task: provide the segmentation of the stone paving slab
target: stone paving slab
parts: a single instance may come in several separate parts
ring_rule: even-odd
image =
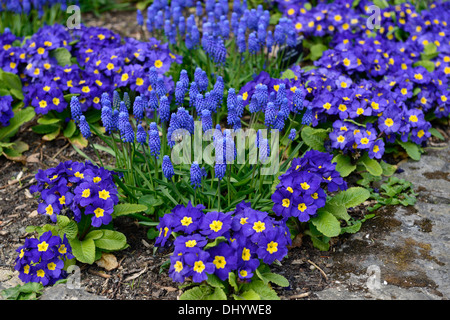
[[[450,298],[450,190],[450,147],[448,146],[443,150],[435,150],[423,155],[420,161],[409,161],[398,166],[404,171],[395,176],[411,181],[418,196],[418,201],[414,206],[406,207],[399,206],[382,209],[386,211],[367,221],[359,232],[351,236],[349,240],[332,255],[330,285],[326,290],[316,293],[319,299],[377,299],[388,300],[392,299],[405,300],[446,300]]]

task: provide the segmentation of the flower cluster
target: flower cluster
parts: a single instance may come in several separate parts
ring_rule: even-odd
[[[59,235],[53,236],[51,231],[47,231],[40,236],[39,239],[31,238],[26,238],[24,245],[17,249],[18,255],[15,261],[15,270],[19,271],[19,277],[24,283],[33,282],[41,283],[45,286],[52,285],[57,281],[65,278],[67,273],[63,270],[65,261],[74,258],[71,252],[71,248],[65,235],[62,239]]]
[[[352,3],[348,1],[336,1],[330,4],[320,3],[315,7],[307,9],[294,1],[287,5],[285,14],[304,26],[309,25],[295,19],[310,19],[310,23],[316,28],[330,22],[331,49],[325,51],[320,59],[314,62],[314,67],[306,72],[297,67],[292,68],[305,93],[304,106],[311,111],[312,126],[326,122],[332,122],[332,130],[329,135],[331,148],[346,153],[367,152],[370,158],[381,159],[385,151],[385,144],[397,141],[425,144],[430,134],[431,123],[426,118],[427,113],[439,118],[449,117],[450,107],[448,87],[448,76],[450,72],[448,50],[449,35],[443,30],[450,21],[441,13],[448,9],[448,4],[441,2],[434,3],[429,9],[418,12],[408,3],[386,8],[381,11],[381,29],[372,31],[366,29],[364,23],[352,23],[352,19],[359,19],[366,12],[367,2],[360,2],[355,8],[351,8]],[[301,30],[304,35],[321,35],[314,31]],[[408,32],[407,37],[396,29],[401,29]]]
[[[286,219],[293,217],[298,218],[300,222],[306,222],[312,217],[316,215],[318,209],[325,206],[327,195],[325,188],[329,192],[333,192],[339,189],[344,190],[348,189],[346,183],[335,168],[336,164],[331,162],[333,155],[326,153],[312,150],[305,153],[302,158],[297,158],[293,160],[290,168],[284,174],[279,177],[280,182],[272,196],[272,200],[274,203],[273,210],[276,215],[281,216]]]
[[[190,202],[187,206],[177,205],[170,214],[163,215],[157,228],[160,232],[154,244],[160,247],[169,247],[172,232],[178,234],[173,243],[173,251],[169,273],[170,277],[177,282],[182,282],[188,277],[192,277],[193,282],[200,282],[207,279],[208,274],[215,274],[222,280],[228,279],[229,272],[237,272],[239,279],[250,281],[261,261],[270,265],[276,259],[281,260],[287,253],[287,246],[290,242],[290,234],[288,229],[282,221],[277,221],[266,213],[252,209],[250,203],[240,202],[234,211],[225,213],[215,211],[204,213],[205,206],[201,205],[193,206]],[[215,240],[216,245],[212,245],[210,240]]]
[[[28,0],[19,1],[11,0],[0,0],[0,12],[3,11],[10,12],[16,14],[30,14],[31,10],[37,10],[40,19],[42,17],[47,6],[51,7],[59,4],[62,11],[66,11],[67,3],[71,3],[73,1],[63,0],[54,0],[50,1],[46,0],[34,1]]]
[[[242,100],[243,105],[248,107],[250,113],[255,113],[262,112],[265,116],[265,124],[268,129],[275,129],[282,131],[290,117],[303,112],[304,118],[303,124],[310,124],[312,120],[305,120],[308,116],[308,112],[304,111],[305,107],[303,102],[305,95],[302,82],[298,76],[291,79],[279,79],[271,77],[267,72],[263,71],[240,88],[239,95]]]
[[[48,216],[54,222],[56,222],[58,214],[66,213],[73,216],[74,220],[78,222],[82,219],[82,215],[91,216],[91,225],[97,227],[111,223],[114,207],[118,202],[118,192],[113,180],[113,173],[101,167],[97,167],[88,161],[84,163],[69,161],[61,163],[56,167],[45,170],[39,170],[35,177],[38,183],[30,188],[31,193],[40,192],[40,196],[41,202],[38,206],[38,213]]]
[[[340,0],[329,3],[325,1],[320,1],[314,8],[307,1],[289,1],[279,0],[279,7],[285,16],[292,19],[296,31],[301,33],[308,37],[314,36],[319,37],[323,37],[327,35],[332,35],[336,33],[348,32],[350,33],[358,32],[367,28],[365,22],[367,18],[364,18],[360,15],[365,12],[363,8],[368,1],[360,1],[353,10],[353,1],[347,0]]]
[[[8,126],[9,124],[10,119],[14,116],[14,112],[12,110],[12,105],[11,105],[13,100],[11,96],[7,95],[9,96],[0,96],[0,124],[4,126]]]
[[[309,87],[315,97],[322,96],[322,88],[335,89],[332,83],[342,79],[344,83],[339,83],[337,87],[356,90],[365,89],[366,95],[361,103],[368,102],[369,110],[372,100],[383,100],[383,105],[389,108],[393,104],[398,108],[405,110],[418,109],[424,112],[433,112],[437,118],[447,117],[450,113],[448,94],[448,76],[450,72],[449,42],[450,36],[445,30],[450,22],[446,13],[449,8],[448,2],[439,1],[431,4],[427,10],[417,11],[409,2],[393,6],[388,6],[381,10],[380,29],[368,30],[364,22],[371,2],[361,1],[352,9],[352,1],[343,0],[330,3],[320,3],[315,7],[308,10],[299,5],[298,1],[293,1],[286,9],[285,14],[297,22],[296,26],[302,26],[300,31],[305,35],[323,36],[324,30],[329,29],[332,39],[330,44],[333,49],[325,51],[322,58],[315,62],[318,71],[309,73],[305,81],[315,81]],[[423,123],[419,125],[409,126],[410,130],[402,126],[405,132],[411,132],[416,141],[424,141],[427,135],[412,133],[413,128],[421,127],[416,132],[426,132],[428,125]],[[372,115],[377,115],[383,113],[374,107]],[[366,111],[359,116],[371,116],[370,110]],[[340,105],[339,95],[334,109]],[[341,119],[345,116],[345,111],[340,115]],[[314,29],[308,31],[308,24]],[[328,80],[320,81],[321,76]],[[300,19],[309,19],[307,23]],[[358,112],[358,105],[353,111]],[[331,21],[328,27],[324,24]],[[360,98],[361,92],[356,93]],[[367,97],[368,90],[371,94]],[[402,132],[402,137],[406,134]]]
[[[14,73],[19,75],[24,86],[25,105],[31,104],[35,109],[37,113],[46,114],[52,110],[62,112],[68,105],[68,100],[71,95],[77,95],[83,112],[91,107],[101,109],[101,96],[103,92],[128,88],[145,96],[149,96],[154,87],[147,76],[151,67],[154,67],[157,73],[162,79],[169,92],[173,90],[174,85],[172,79],[163,75],[169,69],[171,64],[181,62],[181,57],[172,54],[168,48],[168,44],[163,44],[154,38],[147,42],[141,42],[132,38],[124,38],[108,29],[82,26],[79,30],[71,32],[58,24],[50,26],[45,26],[30,37],[23,39],[6,31],[0,35],[0,66],[4,71]],[[77,64],[72,64],[72,59],[76,59]]]
[[[193,1],[180,0],[171,2],[170,7],[167,0],[154,1],[147,9],[146,27],[148,31],[162,30],[171,44],[184,43],[188,50],[201,47],[213,62],[218,65],[224,65],[228,53],[224,42],[233,37],[236,42],[235,52],[239,54],[247,53],[256,54],[265,50],[271,52],[275,46],[296,46],[297,36],[290,19],[282,18],[273,30],[269,30],[270,18],[270,12],[260,5],[255,9],[248,9],[246,0],[242,3],[238,0],[233,1],[232,11],[229,19],[229,1],[206,0],[204,4],[200,1],[196,2],[196,12],[185,16],[186,8],[192,7]],[[142,14],[138,9],[137,16],[138,24],[144,25]],[[197,25],[196,21],[200,21],[201,25]]]

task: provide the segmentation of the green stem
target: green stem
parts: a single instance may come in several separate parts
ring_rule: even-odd
[[[95,153],[99,160],[102,167],[104,167],[104,166],[98,151],[95,146],[93,142],[91,142],[91,144],[95,152]]]

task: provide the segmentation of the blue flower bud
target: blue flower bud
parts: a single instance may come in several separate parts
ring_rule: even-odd
[[[75,122],[79,121],[80,117],[81,115],[82,117],[81,107],[80,103],[77,97],[76,96],[72,96],[71,98],[70,107],[72,118]]]
[[[150,150],[150,154],[158,158],[158,156],[160,153],[161,144],[159,134],[160,133],[156,130],[150,130],[149,133],[149,142],[148,142]]]
[[[87,121],[86,120],[84,115],[81,115],[79,118],[79,128],[81,133],[85,139],[87,139],[91,136],[91,132],[90,127]]]
[[[293,130],[292,128],[288,137],[289,140],[294,141],[296,137],[297,133],[297,131],[294,127]]]
[[[144,102],[141,96],[137,96],[135,99],[133,106],[133,114],[135,117],[137,121],[138,121],[142,120],[144,113]]]
[[[171,161],[169,156],[168,155],[164,155],[162,165],[162,171],[165,177],[170,181],[174,174],[174,169]]]
[[[191,166],[190,175],[191,185],[192,185],[194,189],[201,186],[202,176],[203,178],[203,173],[197,161],[194,161]]]
[[[169,121],[170,115],[170,105],[168,99],[165,95],[164,95],[160,97],[159,114],[159,116],[162,122],[165,122]]]
[[[146,143],[147,141],[147,133],[143,126],[140,124],[138,124],[137,127],[136,137],[136,141],[141,144],[141,145]]]

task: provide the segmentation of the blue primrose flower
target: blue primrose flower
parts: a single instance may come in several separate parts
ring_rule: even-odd
[[[74,258],[71,252],[71,248],[65,235],[61,238],[59,235],[53,236],[51,231],[47,231],[41,235],[38,239],[32,238],[27,238],[23,246],[19,247],[16,251],[18,255],[15,260],[15,270],[19,271],[19,277],[24,283],[33,282],[38,282],[44,285],[52,285],[66,276],[66,272],[63,269],[65,260]]]

